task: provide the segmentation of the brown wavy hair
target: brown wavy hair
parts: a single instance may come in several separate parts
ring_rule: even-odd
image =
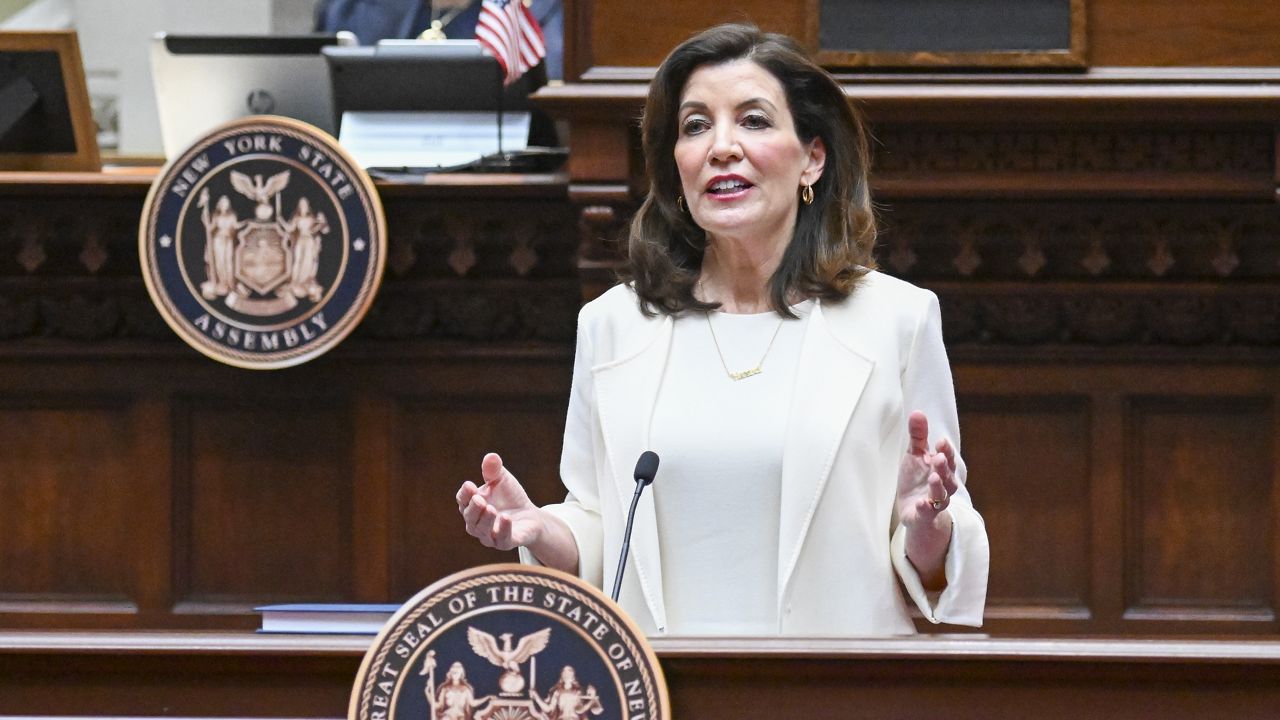
[[[699,67],[749,59],[777,78],[783,88],[799,139],[806,144],[821,137],[826,149],[824,172],[813,186],[814,202],[799,205],[793,237],[768,285],[771,305],[782,317],[793,317],[788,300],[796,295],[836,300],[849,296],[859,279],[876,265],[872,256],[877,231],[867,178],[870,164],[868,135],[860,115],[848,101],[840,85],[791,38],[742,24],[725,24],[709,28],[676,47],[661,64],[651,84],[642,119],[643,148],[650,185],[648,195],[632,220],[627,245],[628,255],[623,277],[634,285],[644,313],[677,315],[687,310],[712,310],[719,304],[698,301],[693,293],[707,243],[705,231],[677,206],[676,198],[682,191],[673,151],[678,137],[678,108],[688,78]]]

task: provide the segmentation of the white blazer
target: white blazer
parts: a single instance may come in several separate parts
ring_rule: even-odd
[[[870,636],[915,633],[899,583],[929,621],[981,625],[990,556],[985,526],[963,485],[967,470],[958,459],[959,489],[950,504],[954,527],[945,568],[948,587],[938,595],[927,593],[905,555],[905,530],[895,522],[896,475],[908,443],[906,415],[917,408],[928,414],[931,446],[944,436],[959,450],[958,422],[950,370],[943,347],[938,304],[934,294],[878,272],[870,272],[846,301],[816,303],[804,334],[793,399],[788,414],[782,469],[777,595],[780,636]],[[676,321],[669,316],[645,317],[631,288],[620,284],[585,306],[579,317],[575,366],[561,465],[567,500],[546,508],[568,524],[578,546],[580,576],[600,587],[612,589],[628,509],[635,485],[632,474],[637,457],[648,447],[650,424]],[[653,493],[661,492],[661,474],[639,503],[619,602],[648,634],[665,634],[667,627]],[[537,562],[522,548],[523,561]]]

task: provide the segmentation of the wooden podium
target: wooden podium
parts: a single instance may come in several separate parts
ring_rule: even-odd
[[[666,676],[675,719],[692,720],[807,718],[945,718],[949,720],[1019,718],[1056,719],[1273,717],[1280,704],[1280,641],[1068,639],[1007,639],[972,636],[920,636],[911,638],[871,640],[797,639],[654,639]],[[353,678],[371,637],[145,632],[136,633],[0,632],[0,715],[249,717],[344,718]]]

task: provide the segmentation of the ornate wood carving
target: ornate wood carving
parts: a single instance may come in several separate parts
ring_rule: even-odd
[[[631,209],[628,190],[624,187],[612,186],[579,186],[570,194],[573,201],[580,204],[578,228],[580,240],[578,259],[578,270],[582,280],[583,300],[590,300],[616,283],[616,274],[621,263],[626,227]]]
[[[879,258],[884,270],[938,290],[943,299],[948,341],[956,343],[1035,345],[1134,346],[1243,346],[1275,348],[1280,341],[1280,293],[1266,283],[1280,277],[1280,208],[1272,205],[1233,203],[1100,205],[1075,202],[1012,203],[991,201],[965,202],[895,202],[886,210]]]
[[[877,130],[876,135],[880,148],[874,157],[877,173],[926,172],[971,172],[994,173],[1010,172],[1093,173],[1201,173],[1206,172],[1269,173],[1275,137],[1268,126],[1235,129],[1186,127],[1162,127],[1158,129],[1123,127],[978,128],[926,127],[889,125]]]
[[[578,296],[575,260],[577,242],[568,205],[539,199],[466,199],[439,203],[391,196],[385,200],[390,221],[388,277],[380,297],[354,339],[463,339],[471,341],[526,340],[561,343],[572,340],[574,309]],[[145,185],[139,184],[135,195],[117,199],[17,198],[11,187],[0,196],[0,225],[0,338],[14,348],[21,341],[48,338],[78,342],[113,340],[168,340],[173,336],[149,302],[140,278],[137,258],[136,219]],[[519,291],[509,283],[521,281]]]
[[[1039,288],[1020,284],[988,292],[951,284],[932,285],[942,299],[946,340],[968,357],[976,357],[977,347],[1006,345],[1093,346],[1110,358],[1119,358],[1155,347],[1181,348],[1213,346],[1266,349],[1271,357],[1280,342],[1280,296],[1252,288],[1218,288],[1210,285],[1170,287],[1146,286],[1107,289],[1082,285]]]

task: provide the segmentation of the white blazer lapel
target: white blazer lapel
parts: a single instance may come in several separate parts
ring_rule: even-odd
[[[873,362],[853,350],[834,335],[823,314],[823,304],[818,302],[809,318],[802,346],[784,445],[779,536],[778,597],[782,598],[801,551],[806,534],[830,474],[834,460],[855,408],[872,370]]]
[[[636,462],[642,452],[649,449],[650,425],[660,385],[669,353],[673,324],[671,317],[665,317],[654,340],[636,354],[593,368],[597,406],[609,466],[618,496],[621,514],[612,520],[623,526],[635,488],[633,473]],[[643,495],[637,507],[631,540],[630,561],[637,572],[642,591],[658,628],[666,629],[665,605],[663,599],[662,574],[653,492],[649,491]],[[605,577],[611,585],[614,558],[606,557]]]

